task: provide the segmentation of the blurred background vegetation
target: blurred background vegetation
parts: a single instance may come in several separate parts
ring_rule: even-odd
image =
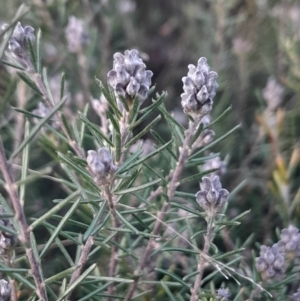
[[[66,88],[70,96],[67,107],[70,120],[93,98],[99,98],[99,90],[94,80],[95,76],[105,81],[107,73],[111,68],[114,52],[135,48],[141,51],[148,68],[154,72],[153,82],[156,86],[156,91],[168,91],[166,107],[173,112],[179,122],[187,123],[187,118],[182,112],[180,101],[182,90],[182,77],[187,74],[187,64],[195,64],[201,56],[207,57],[210,68],[219,74],[217,95],[214,100],[213,118],[219,116],[228,106],[232,105],[232,113],[224,120],[213,127],[217,138],[238,123],[242,123],[241,129],[218,144],[214,151],[219,152],[222,159],[226,157],[227,171],[222,178],[223,186],[230,191],[243,182],[240,191],[230,199],[227,214],[233,217],[251,208],[251,213],[244,218],[241,226],[227,232],[217,239],[222,249],[232,244],[237,246],[251,236],[245,258],[251,259],[251,248],[258,254],[258,244],[270,244],[278,240],[275,229],[281,229],[291,224],[300,227],[300,142],[300,1],[280,0],[162,0],[32,0],[23,2],[31,8],[21,21],[23,25],[29,25],[42,30],[43,64],[47,69],[53,95],[59,91],[61,73],[65,71],[67,82]],[[6,149],[12,151],[23,138],[24,120],[12,110],[13,106],[31,111],[37,107],[38,99],[26,85],[19,81],[13,70],[0,64],[0,108],[1,112],[0,127]],[[26,192],[27,216],[37,217],[51,208],[53,199],[64,198],[68,192],[49,179],[39,179],[31,184]],[[62,174],[53,148],[49,146],[52,138],[50,134],[38,137],[31,147],[30,168],[42,170],[51,167],[51,171],[45,170],[46,175]],[[82,53],[70,53],[65,36],[65,30],[71,16],[84,20],[86,25],[87,43]],[[0,0],[0,23],[10,23],[21,2],[16,0]],[[49,253],[51,269],[61,269],[61,257]],[[194,194],[199,188],[195,183],[182,189]],[[157,128],[162,136],[168,136],[163,120]],[[40,240],[45,240],[49,233],[41,227],[39,234]],[[100,124],[97,114],[90,112],[90,119]],[[64,145],[57,145],[57,150],[62,149]],[[268,81],[272,83],[266,88]]]

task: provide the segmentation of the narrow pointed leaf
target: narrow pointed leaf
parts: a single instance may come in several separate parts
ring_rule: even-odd
[[[193,154],[189,159],[192,159],[196,157],[200,154],[204,152],[206,150],[212,147],[218,143],[226,138],[233,133],[242,126],[239,124],[232,129],[217,139],[207,145],[199,150],[199,151]]]
[[[86,125],[89,129],[93,131],[97,134],[106,142],[112,147],[114,147],[113,143],[103,134],[99,127],[98,127],[94,124],[89,121],[82,113],[79,113],[79,117]]]
[[[18,70],[17,74],[22,80],[38,94],[41,96],[43,96],[42,92],[39,89],[35,84],[28,76],[25,72],[19,72]]]
[[[187,288],[190,288],[190,284],[185,283],[184,281],[177,276],[170,272],[159,268],[155,268],[155,270],[169,276],[174,280],[178,282]]]
[[[138,140],[142,137],[156,124],[161,120],[161,115],[158,115],[156,118],[145,127],[132,139],[125,145],[125,149],[127,149],[132,145]]]
[[[88,274],[92,272],[92,270],[98,265],[95,263],[88,268],[70,285],[67,288],[64,292],[58,299],[57,301],[61,301],[70,293],[88,276]]]
[[[158,179],[154,180],[145,184],[141,185],[137,187],[133,187],[119,191],[115,191],[114,194],[119,195],[123,195],[127,193],[130,193],[135,192],[139,190],[141,190],[156,184],[160,182],[161,180],[162,179]]]
[[[80,190],[78,190],[74,192],[54,207],[48,211],[42,216],[33,222],[30,226],[30,230],[32,231],[36,226],[40,225],[44,221],[49,218],[54,214],[60,210],[66,205],[73,199],[80,195]]]
[[[55,239],[58,234],[59,234],[61,230],[67,222],[69,218],[75,211],[80,203],[80,198],[78,198],[78,199],[69,210],[56,228],[54,232],[49,239],[46,244],[40,255],[40,259],[41,258],[43,257],[50,246]]]
[[[60,102],[56,104],[42,120],[36,125],[33,128],[26,139],[23,140],[19,147],[15,150],[11,156],[11,158],[15,158],[34,137],[36,134],[49,119],[60,109],[65,102],[67,98],[63,98]]]

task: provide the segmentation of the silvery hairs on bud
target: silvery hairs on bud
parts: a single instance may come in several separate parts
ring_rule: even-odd
[[[4,256],[9,255],[9,254],[14,247],[16,246],[17,242],[17,237],[11,233],[5,232],[2,230],[0,230],[0,255]],[[0,224],[4,226],[13,230],[15,230],[9,218],[3,218],[1,219],[0,220]],[[0,207],[0,214],[2,214],[6,213],[6,212],[3,206],[1,204]]]
[[[213,98],[215,97],[218,85],[216,81],[217,76],[218,76],[216,72],[210,70],[210,68],[205,57],[201,57],[198,61],[197,66],[191,64],[187,66],[189,70],[187,76],[182,78],[183,84],[183,88],[184,92],[181,96],[181,102],[184,112],[194,117],[199,116],[203,116],[207,114],[211,111],[213,102]]]
[[[18,22],[15,27],[13,32],[8,42],[8,48],[11,53],[16,60],[23,65],[24,65],[28,66],[27,61],[29,58],[29,52],[28,39],[32,45],[35,41],[34,28],[30,26],[27,26],[23,27],[20,22]],[[6,24],[1,28],[5,29],[8,25]]]
[[[272,246],[273,247],[268,247],[264,245],[263,244],[260,248],[260,256],[255,259],[255,263],[257,271],[260,272],[264,281],[273,281],[281,280],[283,277],[285,269],[285,255],[281,250],[277,243]]]
[[[132,49],[134,50],[126,50],[124,55],[118,52],[114,54],[113,69],[108,72],[108,83],[113,89],[117,97],[123,97],[127,102],[130,108],[132,104],[135,97],[138,97],[140,102],[142,102],[147,98],[149,89],[151,85],[151,79],[153,75],[152,71],[146,70],[146,66],[143,61],[139,56],[138,50]],[[119,106],[122,108],[120,101],[119,102]]]
[[[99,151],[90,150],[88,151],[87,162],[88,165],[93,174],[96,178],[102,178],[108,175],[108,173],[116,171],[116,167],[113,164],[113,162],[111,154],[108,148],[104,147],[103,147],[98,150]]]
[[[196,193],[196,200],[199,205],[207,212],[208,216],[212,217],[221,211],[224,205],[227,201],[229,193],[226,189],[222,189],[222,187],[218,176],[214,176],[213,180],[208,177],[203,177],[200,186],[201,190]]]
[[[10,285],[6,280],[2,279],[0,281],[0,301],[10,301],[11,299],[11,287]]]

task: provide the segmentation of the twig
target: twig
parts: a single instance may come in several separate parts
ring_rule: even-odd
[[[13,207],[15,215],[15,218],[19,225],[20,231],[19,237],[21,242],[25,247],[27,257],[30,264],[32,275],[34,279],[37,290],[37,293],[40,299],[44,301],[47,301],[48,299],[47,295],[40,271],[40,264],[35,258],[30,239],[30,234],[26,220],[23,208],[21,204],[17,188],[14,178],[10,170],[3,145],[1,137],[0,138],[0,168],[2,172],[5,182],[5,187],[10,197],[11,203]]]
[[[202,278],[206,263],[207,263],[207,257],[210,248],[210,244],[212,239],[213,229],[214,229],[212,219],[208,221],[207,233],[205,236],[205,241],[203,250],[199,255],[199,262],[198,267],[197,269],[198,273],[195,280],[193,289],[191,289],[191,293],[192,293],[190,300],[191,301],[197,301],[198,299],[198,295],[201,284]]]
[[[180,149],[180,153],[179,158],[170,183],[168,188],[167,195],[170,202],[171,200],[174,195],[176,188],[178,184],[179,178],[182,172],[189,154],[190,149],[189,146],[192,139],[201,119],[204,116],[199,116],[194,122],[190,122],[188,130],[186,132],[186,136],[182,148]],[[135,277],[134,281],[130,286],[127,294],[124,301],[130,301],[137,287],[140,276],[146,264],[151,251],[155,243],[154,238],[150,238],[146,248],[143,256],[139,263],[137,270],[135,272]],[[159,232],[170,203],[165,201],[160,212],[157,213],[157,217],[152,234],[156,236]],[[157,191],[155,194],[159,192]]]

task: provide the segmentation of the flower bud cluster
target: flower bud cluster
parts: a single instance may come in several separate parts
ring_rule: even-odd
[[[0,230],[0,255],[4,256],[9,254],[12,249],[14,248],[17,243],[17,237],[14,235],[10,233]],[[14,230],[14,228],[9,218],[3,218],[1,219],[0,220],[0,224],[10,229]],[[0,214],[5,214],[6,212],[3,206],[1,204],[0,206]]]
[[[117,96],[125,98],[130,106],[135,97],[138,97],[141,102],[147,98],[148,92],[151,85],[151,79],[153,75],[152,71],[146,70],[146,66],[143,61],[139,56],[137,50],[133,49],[134,50],[126,50],[124,55],[118,52],[114,54],[113,69],[108,72],[108,83],[113,87],[114,91]]]
[[[190,114],[196,116],[201,115],[205,115],[211,111],[213,102],[213,99],[216,94],[216,90],[218,86],[216,81],[217,73],[213,71],[210,71],[210,68],[205,57],[201,57],[198,61],[197,67],[192,64],[188,65],[189,72],[188,72],[187,76],[182,78],[183,84],[183,88],[184,92],[181,96],[181,103],[185,113]]]
[[[197,192],[196,196],[196,200],[199,205],[207,212],[210,217],[215,216],[219,212],[220,212],[227,200],[229,193],[226,189],[222,189],[222,187],[218,176],[214,176],[213,180],[207,177],[203,177],[200,186],[201,190]]]
[[[229,297],[230,299],[230,294],[228,290],[228,289],[223,288],[219,288],[216,292],[216,300],[224,301],[228,301],[230,300]]]
[[[280,238],[281,238],[278,244],[282,251],[286,253],[288,255],[293,258],[298,257],[300,254],[300,234],[298,228],[297,228],[291,224],[288,228],[282,229]]]
[[[28,39],[32,45],[35,41],[34,28],[30,26],[27,26],[23,27],[20,22],[18,22],[8,42],[8,47],[14,57],[15,58],[21,63],[23,63],[28,57],[29,52]],[[2,28],[3,29],[7,28],[9,24],[5,24]]]
[[[12,292],[11,287],[10,285],[6,280],[2,279],[0,281],[0,301],[10,301],[11,299],[11,290]]]
[[[67,40],[68,46],[68,50],[72,53],[76,53],[80,52],[83,46],[89,43],[89,35],[84,21],[75,17],[76,16],[71,16],[70,18],[69,16],[69,21],[67,26],[65,30],[65,35]]]
[[[108,149],[109,148],[103,147],[98,150],[99,151],[90,150],[88,151],[87,162],[88,165],[93,174],[96,178],[101,178],[105,177],[108,173],[116,171],[116,166],[113,165],[113,162],[111,154]]]
[[[256,269],[261,273],[263,280],[267,281],[268,280],[279,280],[283,277],[285,269],[285,253],[279,248],[278,244],[274,244],[272,247],[268,247],[264,245],[263,244],[260,248],[260,256],[256,258]]]

